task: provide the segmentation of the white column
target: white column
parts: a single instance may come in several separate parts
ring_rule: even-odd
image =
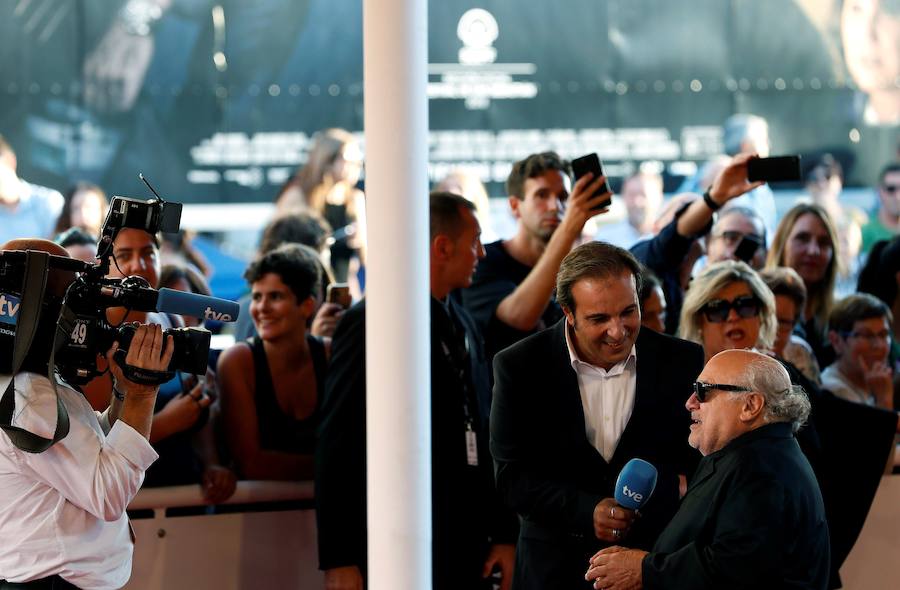
[[[428,241],[429,230],[427,162],[427,0],[364,0],[364,78],[366,181],[368,241],[366,292],[368,515],[368,556],[370,590],[419,590],[431,588],[430,313]]]

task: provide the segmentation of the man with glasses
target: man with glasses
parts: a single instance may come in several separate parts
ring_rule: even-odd
[[[829,317],[829,339],[836,353],[836,360],[822,372],[822,387],[847,400],[894,410],[893,372],[887,362],[891,341],[892,313],[885,303],[870,294],[855,294],[842,299],[834,306]]]
[[[765,227],[762,217],[754,210],[742,205],[731,205],[721,209],[706,241],[707,251],[707,263],[711,264],[725,260],[739,260],[748,264],[756,270],[760,269],[764,266],[766,254],[766,238]]]
[[[878,199],[878,209],[867,224],[862,227],[862,252],[868,252],[874,243],[880,240],[891,239],[900,232],[900,163],[893,163],[886,166],[879,176]]]
[[[689,443],[704,455],[676,514],[650,552],[613,546],[595,553],[585,577],[597,588],[711,589],[716,588],[792,588],[825,589],[828,584],[830,549],[823,501],[816,479],[794,436],[809,415],[810,403],[802,388],[792,385],[788,373],[776,359],[748,350],[727,350],[713,357],[703,370],[686,405],[691,417]]]

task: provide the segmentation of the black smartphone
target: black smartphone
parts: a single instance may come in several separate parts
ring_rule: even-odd
[[[761,241],[754,236],[744,236],[738,244],[735,250],[734,254],[736,258],[748,264],[749,264],[757,251],[762,245]]]
[[[330,303],[335,303],[346,309],[350,307],[352,303],[352,298],[349,290],[349,286],[345,283],[330,283],[326,289],[326,301]]]
[[[754,158],[748,161],[747,168],[747,178],[749,182],[761,181],[774,182],[791,181],[801,181],[800,156],[796,155],[764,158]]]
[[[572,160],[571,164],[574,176],[576,181],[590,171],[593,175],[594,180],[599,176],[603,175],[601,163],[597,154],[593,153]],[[596,196],[606,193],[612,193],[607,180],[592,196]],[[611,202],[611,194],[608,198],[591,209],[594,210],[599,210],[610,206]]]

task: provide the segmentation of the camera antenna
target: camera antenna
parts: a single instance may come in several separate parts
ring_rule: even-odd
[[[166,203],[140,171],[139,173],[139,178],[149,189],[154,195],[161,203]]]

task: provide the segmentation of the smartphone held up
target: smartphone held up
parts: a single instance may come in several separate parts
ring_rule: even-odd
[[[572,160],[571,164],[574,176],[576,181],[588,173],[592,173],[594,179],[603,175],[601,163],[597,154],[593,153]],[[610,206],[611,202],[611,190],[608,181],[605,181],[601,187],[591,196],[594,197],[604,194],[609,194],[609,196],[591,209],[598,211]]]

